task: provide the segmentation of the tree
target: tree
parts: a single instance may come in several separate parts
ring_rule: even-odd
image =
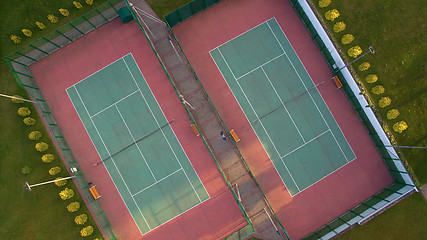
[[[76,1],[73,1],[73,5],[78,9],[81,9],[83,7],[81,3]]]
[[[320,8],[324,8],[328,6],[329,6],[332,1],[333,0],[319,0],[319,6]]]
[[[365,79],[366,82],[369,83],[374,83],[378,80],[378,76],[374,74],[369,74]]]
[[[371,63],[365,62],[364,62],[358,66],[358,70],[363,71],[365,71],[369,69],[371,65],[369,64]]]
[[[351,34],[346,34],[342,37],[341,42],[341,43],[345,45],[349,44],[354,40],[354,36]]]
[[[42,137],[42,133],[39,131],[33,131],[29,133],[28,138],[31,140],[38,140]]]
[[[27,107],[23,107],[19,108],[17,112],[18,114],[19,115],[23,117],[27,116],[31,114],[31,110]]]
[[[48,20],[52,23],[57,23],[58,21],[58,17],[54,16],[56,15],[48,14],[47,19],[48,17]]]
[[[61,8],[58,10],[61,14],[62,15],[66,17],[69,16],[70,13],[68,13],[70,12],[66,9]]]
[[[87,222],[88,218],[89,217],[85,214],[81,214],[77,216],[76,216],[74,220],[77,225],[82,225]]]
[[[84,228],[83,228],[80,233],[82,237],[84,237],[88,236],[92,234],[94,230],[92,226],[88,226]]]
[[[21,37],[20,37],[16,35],[11,35],[10,38],[11,39],[13,43],[18,44],[21,42]]]
[[[328,20],[333,21],[340,16],[340,14],[338,10],[337,9],[333,9],[328,11],[325,13],[325,18]]]
[[[387,119],[391,120],[397,118],[400,114],[400,112],[396,109],[392,109],[388,111],[387,114]]]
[[[19,100],[22,99],[22,96],[18,95],[13,95],[13,97],[16,97],[11,99],[11,101],[15,103],[24,103],[24,101],[23,100]],[[21,98],[19,99],[15,99],[17,98]]]
[[[54,155],[49,153],[50,154],[44,154],[41,159],[43,159],[41,160],[45,163],[49,163],[52,162],[55,158],[55,156]]]
[[[93,5],[93,0],[85,0],[86,4],[89,5]]]
[[[80,207],[80,203],[76,201],[75,202],[71,202],[71,203],[67,205],[67,210],[70,212],[76,212]]]
[[[49,174],[53,176],[58,174],[61,170],[61,168],[57,166],[53,167],[49,169]]]
[[[48,148],[49,147],[47,143],[43,142],[40,142],[36,144],[35,147],[37,151],[42,152],[46,151]]]
[[[23,121],[25,125],[30,126],[34,125],[36,121],[34,121],[36,120],[30,117],[26,117],[28,118],[24,118]]]
[[[406,122],[404,121],[400,121],[396,123],[393,126],[393,130],[396,132],[401,133],[408,128],[408,126]]]
[[[54,182],[55,185],[59,187],[63,186],[67,184],[67,180],[65,179],[63,180],[62,180]],[[58,180],[64,178],[62,177],[59,177],[55,178],[55,180]]]
[[[60,192],[59,195],[62,200],[66,200],[72,198],[74,195],[74,191],[72,189],[66,188]]]
[[[385,89],[382,85],[378,85],[374,87],[373,86],[372,90],[371,90],[373,94],[379,95],[384,93]]]
[[[379,101],[379,106],[380,108],[384,108],[390,105],[391,103],[391,99],[388,97],[382,97]]]
[[[28,29],[23,29],[21,30],[25,36],[30,37],[32,36],[32,31]]]
[[[42,30],[46,28],[46,26],[41,22],[36,21],[36,23],[35,23],[40,30]]]
[[[342,21],[335,23],[333,27],[333,31],[337,33],[341,32],[341,31],[345,30],[346,26],[346,24]]]
[[[353,46],[355,47],[351,47],[348,51],[348,55],[351,57],[355,58],[361,54],[363,52],[360,46]]]

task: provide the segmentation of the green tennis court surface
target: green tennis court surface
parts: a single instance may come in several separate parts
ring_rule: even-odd
[[[208,194],[196,173],[172,129],[169,122],[166,118],[147,84],[132,55],[128,54],[67,89],[68,94],[96,149],[115,185],[142,234],[146,233],[208,199]]]
[[[273,18],[210,51],[212,57],[245,114],[287,188],[292,196],[302,191],[346,164],[355,159],[355,155],[320,94],[276,20]]]

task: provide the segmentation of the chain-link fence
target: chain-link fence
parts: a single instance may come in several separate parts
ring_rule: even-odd
[[[95,220],[102,229],[103,235],[109,239],[118,239],[116,234],[108,219],[98,201],[94,200],[89,190],[89,185],[85,177],[79,169],[80,168],[62,134],[60,129],[39,88],[29,68],[29,66],[80,38],[103,25],[118,17],[117,9],[125,7],[125,3],[121,0],[111,0],[103,4],[64,25],[54,30],[42,37],[4,57],[4,59],[18,84],[27,91],[30,96],[36,101],[51,132],[55,139],[56,144],[59,148],[61,155],[63,155],[67,163],[74,173],[76,182],[82,196],[89,204],[90,209]]]

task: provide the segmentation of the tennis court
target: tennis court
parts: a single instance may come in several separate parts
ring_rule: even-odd
[[[314,184],[356,158],[354,153],[318,90],[322,83],[315,85],[274,17],[210,51],[210,54],[247,118],[289,192],[293,196]]]
[[[66,91],[100,157],[100,162],[93,167],[100,167],[103,163],[140,231],[143,235],[192,208],[209,199],[209,195],[193,167],[171,127],[175,120],[166,118],[143,76],[131,53],[119,59],[70,87]]]

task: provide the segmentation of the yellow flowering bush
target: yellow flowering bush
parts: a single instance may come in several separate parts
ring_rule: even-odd
[[[39,131],[33,131],[29,133],[28,138],[31,140],[38,140],[42,137],[42,133]]]
[[[88,218],[89,217],[85,214],[81,214],[77,216],[76,216],[74,220],[77,225],[82,225],[87,222]]]
[[[88,226],[84,228],[80,231],[81,236],[83,237],[90,236],[93,232],[94,230],[92,226]]]
[[[371,63],[365,62],[364,62],[358,66],[358,69],[361,71],[365,71],[369,69],[371,65],[369,64]]]
[[[396,109],[392,109],[388,111],[387,114],[387,119],[391,120],[397,118],[400,114],[400,112]]]
[[[37,151],[42,152],[46,151],[48,148],[49,147],[47,143],[43,142],[40,142],[36,144],[35,147]]]
[[[61,168],[57,166],[55,167],[53,167],[49,169],[49,174],[53,176],[58,174],[61,170]]]
[[[44,163],[48,163],[52,162],[55,158],[56,157],[52,154],[48,153],[49,154],[45,154],[41,157],[43,158],[41,158]]]
[[[375,74],[369,74],[365,79],[366,82],[369,83],[374,83],[378,80],[378,76]]]
[[[325,18],[328,20],[333,21],[340,16],[340,14],[338,10],[337,9],[333,9],[328,11],[325,13]]]
[[[18,44],[21,42],[21,38],[19,36],[15,35],[11,35],[10,39],[11,39],[13,43]]]
[[[93,5],[93,0],[85,0],[86,4],[89,5]]]
[[[379,106],[380,108],[384,108],[390,105],[391,103],[391,99],[388,97],[382,97],[379,101]]]
[[[65,179],[63,180],[62,180],[54,182],[55,185],[59,187],[63,186],[67,184],[67,180]],[[59,177],[55,178],[55,180],[58,180],[64,178],[62,177]]]
[[[71,202],[71,203],[66,206],[68,207],[66,207],[69,212],[76,212],[80,207],[80,203],[76,201],[77,202]]]
[[[57,23],[58,21],[58,17],[54,15],[50,14],[49,13],[47,17],[48,19],[51,23]]]
[[[19,115],[24,117],[30,115],[31,113],[30,109],[27,107],[23,107],[19,108],[17,112],[18,114]]]
[[[355,47],[351,47],[348,51],[348,55],[351,57],[355,58],[360,55],[363,51],[360,46],[353,46]]]
[[[66,200],[72,198],[74,195],[74,191],[72,189],[66,188],[60,192],[59,195],[62,200]]]
[[[70,13],[68,13],[70,12],[66,9],[61,8],[58,10],[61,14],[62,15],[66,17],[69,16]]]
[[[24,35],[28,37],[31,37],[32,35],[32,31],[28,29],[23,29],[21,30]]]
[[[342,37],[341,42],[341,43],[345,45],[349,44],[354,40],[354,36],[351,34],[346,34]]]
[[[73,1],[73,6],[74,4],[75,8],[80,9],[83,7],[81,3],[76,1]]]
[[[333,27],[333,31],[337,33],[342,31],[345,30],[346,26],[346,24],[342,21],[335,23]]]
[[[36,120],[30,117],[26,117],[28,118],[24,118],[23,121],[25,125],[30,126],[34,125],[36,121],[34,121]]]
[[[379,95],[384,93],[385,89],[382,85],[378,85],[374,87],[373,86],[372,90],[371,90],[373,94]]]
[[[11,101],[15,103],[22,103],[25,101],[18,99],[14,99],[17,98],[21,98],[22,100],[22,96],[18,95],[14,95],[12,96],[16,98],[11,98]]]
[[[46,28],[46,26],[41,22],[36,21],[36,23],[35,23],[40,30],[42,30]]]
[[[393,130],[396,132],[401,133],[408,128],[408,126],[406,122],[404,121],[400,121],[396,123],[393,126]]]
[[[319,0],[319,4],[318,2],[320,8],[324,8],[330,5],[332,1],[333,0]]]

